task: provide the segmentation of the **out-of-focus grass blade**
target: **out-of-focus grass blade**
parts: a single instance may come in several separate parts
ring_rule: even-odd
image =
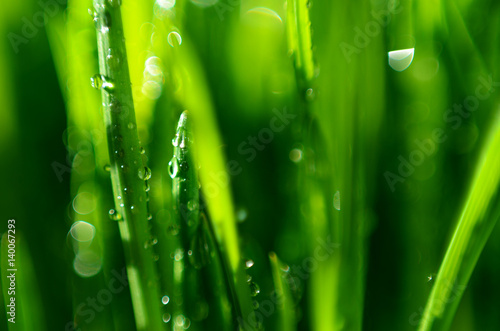
[[[271,265],[274,284],[276,295],[279,299],[277,307],[279,315],[279,325],[278,330],[289,331],[296,330],[296,319],[295,315],[294,304],[289,286],[284,280],[287,276],[287,272],[284,268],[289,268],[288,266],[284,266],[275,253],[271,252],[269,255]]]
[[[2,293],[4,301],[5,307],[7,313],[11,311],[8,305],[13,296],[15,299],[15,315],[11,315],[7,314],[7,319],[14,317],[15,323],[7,322],[8,330],[24,331],[33,330],[38,330],[42,331],[46,329],[44,315],[45,313],[37,283],[37,279],[34,270],[32,260],[22,236],[19,231],[15,232],[7,232],[2,235],[0,248],[1,248],[0,256]],[[12,246],[15,253],[13,267],[9,267],[8,260],[10,259],[9,254],[9,250]],[[12,291],[10,284],[12,279],[14,279],[15,286]],[[16,275],[14,278],[7,278],[12,274]],[[18,271],[7,271],[12,268]]]
[[[314,65],[311,36],[311,24],[309,16],[308,0],[292,0],[287,2],[287,37],[290,51],[291,51],[294,57],[295,66],[296,70],[300,72],[301,79],[303,79],[305,84],[309,83],[314,78]]]
[[[466,202],[465,206],[458,221],[458,224],[441,265],[434,285],[426,306],[419,329],[420,331],[435,330],[448,330],[463,293],[482,250],[490,234],[500,215],[500,211],[498,190],[500,179],[500,135],[500,117],[496,111],[496,117],[490,135],[485,141],[481,157],[478,164]]]

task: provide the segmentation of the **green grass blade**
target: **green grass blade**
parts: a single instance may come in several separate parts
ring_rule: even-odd
[[[94,77],[94,86],[101,87],[111,166],[111,176],[116,209],[122,216],[119,226],[127,262],[127,270],[136,321],[137,330],[163,330],[160,308],[161,298],[156,281],[156,271],[151,250],[145,248],[145,244],[150,240],[150,233],[148,227],[148,198],[145,188],[145,180],[149,179],[150,172],[143,162],[137,130],[124,38],[119,1],[96,0],[94,4],[98,46],[100,76]]]
[[[498,219],[500,210],[498,206],[498,188],[500,180],[500,155],[498,151],[500,147],[500,119],[497,112],[495,121],[490,135],[485,142],[484,149],[475,173],[465,206],[460,216],[459,221],[440,268],[434,285],[426,306],[419,329],[420,331],[435,330],[448,330],[463,293],[482,250],[492,230]]]
[[[288,331],[292,331],[297,329],[294,305],[291,292],[289,285],[285,281],[288,271],[283,270],[285,267],[273,251],[269,255],[272,271],[275,290],[277,298],[280,298],[278,302],[277,308],[279,316],[279,325],[278,330]]]
[[[287,30],[288,46],[294,58],[295,67],[302,81],[301,84],[309,84],[314,77],[314,65],[311,34],[311,23],[309,17],[309,13],[308,0],[292,0],[287,3]]]
[[[45,325],[44,310],[39,291],[32,261],[25,242],[19,232],[14,230],[14,232],[6,232],[2,235],[0,248],[1,252],[0,265],[2,266],[1,271],[1,278],[2,291],[6,312],[10,312],[10,307],[7,307],[12,297],[15,298],[15,316],[7,314],[7,319],[14,317],[14,323],[8,322],[8,330],[24,331],[25,330],[46,330]],[[9,253],[9,247],[14,247],[14,265],[9,267],[8,262],[10,258]],[[6,278],[13,273],[15,274],[15,287],[11,290],[10,283],[10,278]],[[17,269],[17,271],[12,272],[7,269],[12,268]]]

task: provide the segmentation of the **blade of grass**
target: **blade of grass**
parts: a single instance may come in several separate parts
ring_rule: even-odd
[[[447,250],[430,295],[420,324],[419,331],[436,330],[448,330],[450,326],[459,303],[482,250],[490,234],[500,215],[498,188],[500,181],[500,155],[498,151],[500,147],[500,117],[497,112],[489,137],[485,141],[481,157],[477,166],[470,190],[468,194],[465,206],[458,221],[456,229]]]
[[[98,47],[100,76],[94,77],[94,87],[101,87],[104,110],[104,119],[107,131],[108,145],[111,163],[111,178],[116,209],[122,217],[119,226],[127,262],[127,271],[136,321],[137,330],[162,330],[164,326],[161,317],[160,306],[161,298],[158,288],[156,271],[151,250],[145,248],[145,244],[149,241],[151,236],[149,231],[148,218],[147,194],[145,190],[145,182],[150,176],[149,170],[143,163],[137,129],[127,59],[119,1],[95,0],[94,5]]]
[[[254,321],[254,313],[239,245],[233,203],[230,188],[230,182],[227,168],[228,164],[220,150],[222,143],[218,130],[212,102],[207,86],[203,70],[189,39],[183,39],[182,43],[169,49],[163,62],[167,65],[166,71],[181,84],[173,96],[183,108],[188,109],[192,119],[193,140],[197,142],[194,146],[194,162],[200,167],[199,176],[207,207],[210,221],[213,226],[214,235],[222,255],[224,264],[227,268],[238,319],[246,330],[252,327],[248,325],[248,321]],[[162,38],[164,44],[168,44],[168,37],[170,21],[164,20],[165,27],[158,30],[158,38]]]
[[[0,265],[2,266],[1,271],[1,279],[2,291],[6,312],[10,312],[10,308],[6,306],[10,303],[11,298],[15,298],[15,313],[13,322],[7,322],[8,330],[16,330],[20,331],[29,330],[46,330],[44,314],[45,314],[39,291],[31,257],[22,236],[18,230],[11,232],[6,232],[2,235],[0,248],[1,252]],[[15,279],[15,285],[12,291],[10,284],[12,279],[7,277],[13,273],[9,269],[8,259],[10,261],[9,250],[12,246],[15,252],[14,259]],[[7,320],[14,316],[8,314]]]
[[[279,315],[279,325],[278,330],[292,331],[297,329],[294,305],[290,288],[288,284],[283,281],[285,279],[289,270],[289,266],[284,266],[275,253],[272,251],[269,255],[272,271],[274,286],[277,298],[280,298],[277,307]],[[283,270],[284,268],[288,268],[288,270]]]

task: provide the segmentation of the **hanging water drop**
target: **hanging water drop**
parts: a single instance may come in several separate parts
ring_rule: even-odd
[[[146,152],[144,148],[144,147],[141,146],[140,149],[140,154],[145,154]]]
[[[161,300],[162,304],[166,305],[168,304],[170,300],[169,296],[165,295],[166,296],[163,296]]]
[[[176,177],[178,175],[179,171],[179,164],[177,159],[174,155],[169,163],[169,172],[170,176],[172,179]]]
[[[403,71],[408,68],[411,64],[413,60],[414,54],[414,48],[409,48],[411,49],[405,49],[393,51],[388,52],[388,56],[389,66],[396,71],[400,72]]]

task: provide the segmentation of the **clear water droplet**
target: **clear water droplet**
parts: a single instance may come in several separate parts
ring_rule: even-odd
[[[164,313],[162,317],[163,322],[166,323],[170,322],[171,318],[171,315],[168,313]]]
[[[170,176],[172,179],[176,177],[178,177],[177,176],[179,172],[179,164],[177,159],[174,155],[169,163],[169,172]]]
[[[396,71],[400,72],[403,71],[408,68],[411,64],[413,60],[414,56],[414,48],[410,48],[408,49],[404,49],[393,51],[388,52],[388,56],[389,66]]]
[[[130,128],[131,130],[135,128],[135,124],[131,122],[130,123],[129,122],[127,126],[129,130]]]
[[[91,84],[93,88],[97,89],[101,89],[103,83],[101,75],[97,74],[91,77]]]
[[[175,6],[176,2],[176,0],[156,0],[157,4],[164,10],[168,10],[173,8]]]
[[[174,256],[174,260],[177,261],[181,261],[184,257],[184,250],[182,249],[176,249]]]
[[[295,163],[299,163],[301,161],[303,157],[303,153],[301,149],[295,148],[290,151],[289,156],[290,160]]]
[[[145,154],[146,152],[144,148],[144,147],[141,146],[140,149],[140,154]]]
[[[118,221],[122,219],[122,218],[121,214],[120,214],[113,209],[110,209],[109,212],[109,218],[114,221]]]
[[[134,205],[132,205],[131,204],[130,209],[133,214],[136,214],[138,212],[138,208]]]
[[[120,169],[123,173],[127,173],[129,169],[128,165],[122,164],[121,166],[120,164]]]
[[[334,194],[333,203],[335,209],[340,211],[341,206],[340,203],[340,192],[338,191]]]
[[[104,165],[103,169],[105,170],[103,171],[110,172],[111,168],[112,167],[108,164],[107,164],[105,165]]]
[[[193,198],[193,200],[189,200],[187,204],[187,206],[188,210],[193,211],[197,210],[198,209],[198,205],[197,200],[196,202]]]
[[[175,48],[176,47],[181,45],[182,43],[182,38],[180,34],[176,31],[173,31],[169,33],[167,37],[167,41],[170,46]]]
[[[165,295],[166,296],[163,296],[161,300],[162,304],[166,305],[168,304],[170,300],[169,296]]]
[[[119,69],[121,62],[121,57],[119,53],[114,49],[109,48],[108,51],[108,53],[106,57],[106,60],[108,64],[111,68],[115,70]]]
[[[107,78],[103,75],[102,75],[97,74],[92,77],[91,78],[91,84],[93,88],[98,89],[103,89],[108,92],[112,92],[114,89],[114,83],[108,78]]]
[[[150,213],[149,212],[147,219],[149,221],[151,221],[153,219],[153,215]]]
[[[250,259],[251,260],[247,260],[245,263],[245,265],[246,269],[247,269],[251,268],[254,264],[254,261]]]
[[[256,296],[260,293],[260,288],[257,283],[253,282],[249,282],[250,291],[251,296],[255,297]]]
[[[314,101],[314,100],[316,96],[316,94],[313,88],[309,88],[306,90],[305,97],[306,101]]]

